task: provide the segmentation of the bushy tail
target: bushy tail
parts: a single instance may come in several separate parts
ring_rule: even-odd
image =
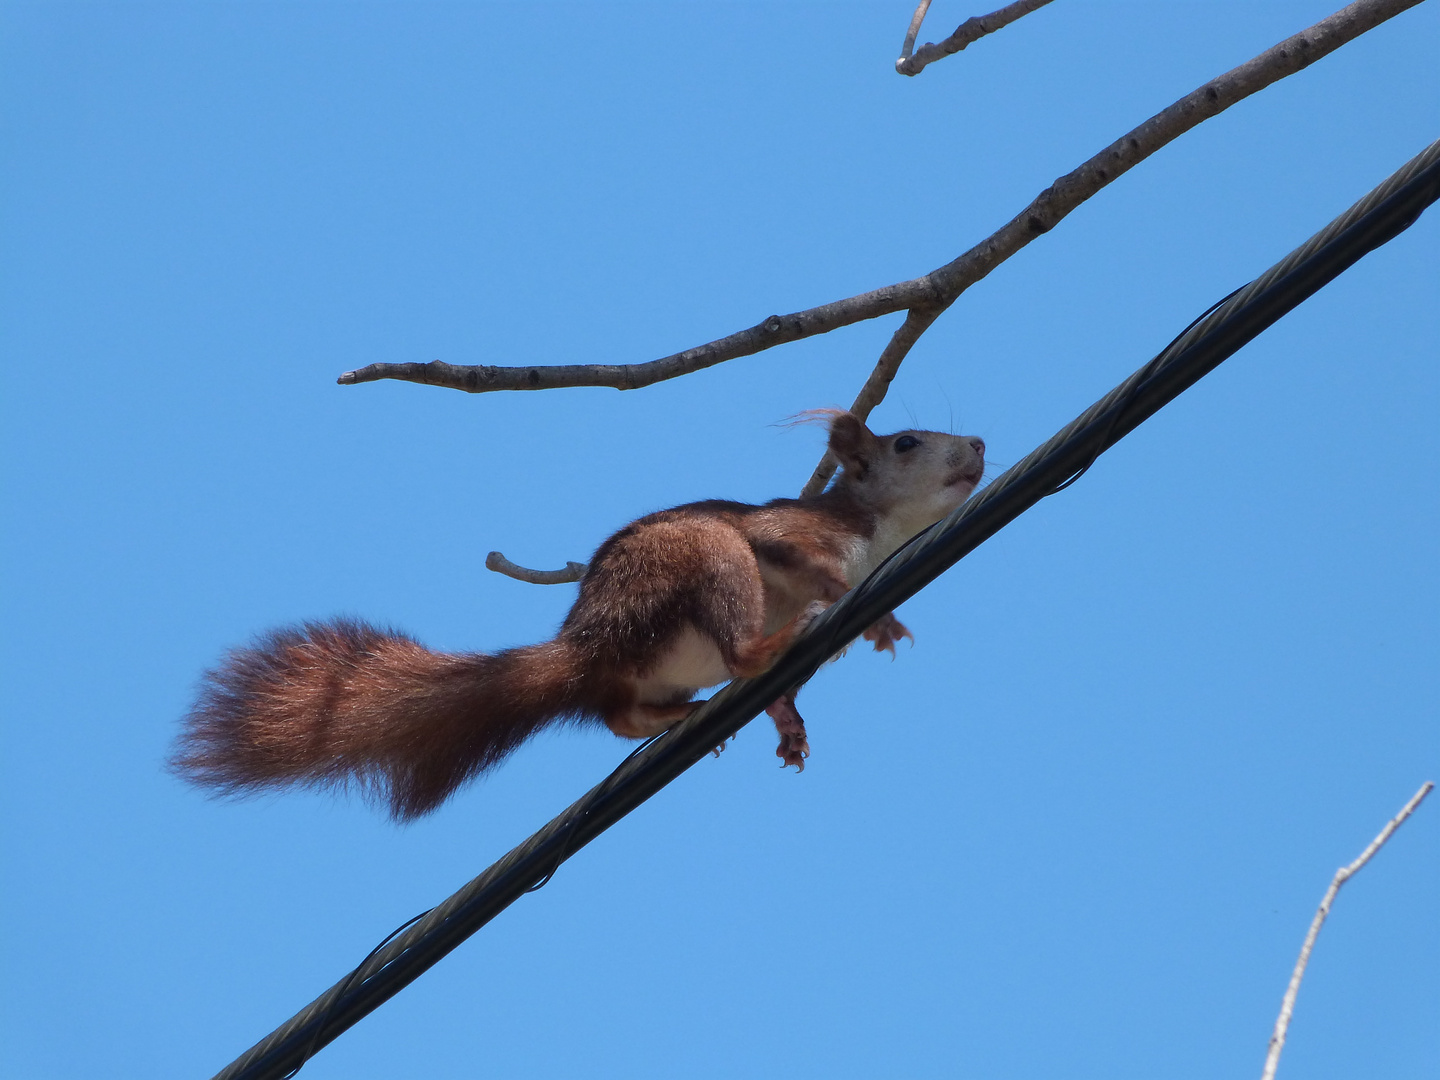
[[[563,640],[491,654],[436,654],[408,637],[355,621],[339,620],[277,631],[232,654],[206,677],[198,701],[188,716],[170,767],[190,781],[231,794],[277,785],[346,786],[354,782],[386,801],[395,819],[410,819],[433,810],[461,784],[498,762],[546,723],[584,713],[581,663]]]

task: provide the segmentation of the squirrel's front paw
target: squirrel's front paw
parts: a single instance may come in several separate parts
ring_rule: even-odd
[[[804,632],[819,616],[832,605],[829,601],[816,600],[807,605],[794,621],[795,631],[797,635]]]
[[[766,712],[773,720],[780,738],[776,753],[782,760],[782,767],[796,766],[798,771],[803,771],[805,759],[810,755],[810,749],[803,719],[795,708],[793,694],[787,694],[767,707]]]
[[[876,651],[889,651],[893,658],[896,654],[895,646],[902,638],[910,640],[913,646],[914,638],[910,631],[891,613],[887,613],[863,633],[864,640],[873,642]]]

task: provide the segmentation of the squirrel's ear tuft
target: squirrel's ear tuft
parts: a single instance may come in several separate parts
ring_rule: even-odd
[[[837,411],[832,416],[830,422],[829,448],[850,476],[856,479],[864,479],[878,448],[876,438],[862,422],[849,412]]]

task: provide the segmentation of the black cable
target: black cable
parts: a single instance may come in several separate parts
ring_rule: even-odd
[[[535,892],[549,882],[569,855],[569,845],[580,822],[587,816],[594,804],[608,792],[623,768],[632,760],[656,741],[661,736],[658,734],[647,739],[632,750],[601,784],[591,790],[581,801],[574,813],[569,814],[560,837],[560,844],[553,863],[540,880],[526,889],[526,893]]]
[[[1063,491],[1081,478],[1112,443],[1112,439],[1116,426],[1127,410],[1134,398],[1134,393],[1142,383],[1154,373],[1166,355],[1186,334],[1210,315],[1221,308],[1248,287],[1249,282],[1218,300],[1193,320],[1163,349],[1154,358],[1127,381],[1130,391],[1121,400],[1102,438],[1087,461],[1067,479],[1057,485],[1047,493],[1047,497]]]
[[[404,922],[384,938],[346,978],[342,983],[340,991],[321,1015],[315,1027],[314,1033],[302,1056],[290,1070],[283,1075],[282,1080],[288,1080],[298,1074],[303,1067],[319,1048],[320,1040],[327,1028],[334,1011],[334,1007],[344,996],[366,965],[381,949],[402,932],[429,914],[433,908],[420,913]]]
[[[432,907],[407,920],[386,936],[345,978],[315,1023],[313,1035],[298,1061],[280,1080],[291,1080],[314,1055],[338,1005],[372,959],[398,935],[436,910]],[[535,892],[549,882],[568,856],[568,846],[576,825],[582,820],[592,806],[607,790],[621,768],[658,738],[654,735],[637,746],[610,775],[604,783],[591,790],[568,817],[562,835],[562,843],[554,862],[542,878],[525,890],[526,893]]]
[[[554,866],[659,791],[792,687],[804,683],[835,653],[834,641],[850,641],[1078,472],[1097,456],[1358,260],[1405,229],[1440,196],[1440,145],[1437,141],[1330,224],[1203,319],[1147,365],[888,562],[886,566],[821,614],[769,671],[755,678],[734,680],[688,718],[640,748],[596,788],[389,943],[375,950],[365,963],[220,1072],[214,1080],[280,1080],[310,1048],[322,1046],[389,999],[528,890]]]

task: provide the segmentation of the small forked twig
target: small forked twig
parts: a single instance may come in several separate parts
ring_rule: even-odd
[[[996,31],[1047,4],[1052,0],[1018,0],[987,15],[969,18],[957,28],[953,34],[939,43],[927,43],[911,55],[916,37],[932,0],[920,0],[909,26],[900,58],[895,61],[896,72],[913,77],[931,63],[962,50],[980,38]]]
[[[511,561],[498,551],[491,551],[486,557],[485,566],[490,570],[524,582],[535,584],[561,584],[579,581],[588,568],[587,564],[573,561],[568,561],[563,569],[551,571],[536,570],[521,566]]]
[[[1427,780],[1395,817],[1391,819],[1355,861],[1337,871],[1321,902],[1305,938],[1296,964],[1286,991],[1270,1042],[1261,1080],[1273,1080],[1284,1044],[1296,997],[1318,934],[1342,885],[1367,864],[1398,828],[1414,811],[1434,787],[1434,783]]]

